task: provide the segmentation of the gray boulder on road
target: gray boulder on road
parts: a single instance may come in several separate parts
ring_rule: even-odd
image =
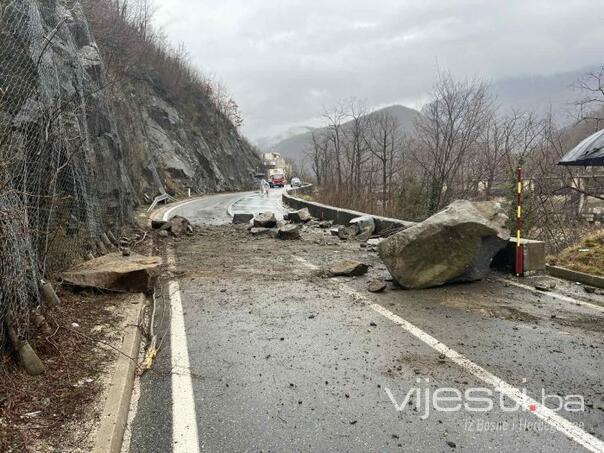
[[[264,213],[257,215],[254,219],[253,223],[254,227],[265,228],[274,228],[277,224],[277,220],[273,212],[264,212]]]
[[[304,223],[309,222],[312,218],[312,217],[307,207],[302,209],[297,211],[291,212],[288,215],[288,220],[289,220],[295,223]]]
[[[193,230],[192,226],[188,220],[184,217],[176,215],[168,220],[160,229],[169,231],[172,235],[176,236],[180,236],[184,234],[192,234]]]
[[[378,246],[378,253],[396,282],[401,286],[407,288],[425,288],[439,286],[449,282],[464,282],[480,280],[489,272],[490,264],[496,253],[504,247],[509,239],[509,232],[505,226],[507,219],[500,204],[496,202],[473,202],[458,200],[424,221],[384,240]]]
[[[374,233],[375,229],[375,222],[373,217],[369,216],[356,217],[358,218],[353,219],[349,222],[351,226],[355,226],[358,230],[357,234],[368,238]]]
[[[301,229],[300,225],[288,224],[280,227],[277,233],[277,238],[284,240],[291,240],[300,239],[301,235],[300,234]]]

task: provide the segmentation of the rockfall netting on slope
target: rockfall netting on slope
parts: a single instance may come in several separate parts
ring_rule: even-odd
[[[98,52],[89,32],[87,23],[77,3],[70,2],[69,7],[61,2],[38,2],[34,0],[1,0],[0,5],[0,343],[4,342],[6,321],[10,320],[21,336],[28,336],[28,313],[39,304],[39,280],[63,269],[95,249],[95,244],[101,234],[111,228],[116,234],[129,216],[131,207],[121,150],[111,114],[103,95],[104,73]]]

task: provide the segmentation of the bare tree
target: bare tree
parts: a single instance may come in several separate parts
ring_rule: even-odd
[[[579,122],[586,121],[590,121],[594,123],[595,130],[599,130],[601,125],[604,121],[604,64],[598,70],[589,72],[576,83],[574,86],[582,92],[582,97],[576,103],[579,109]]]
[[[340,102],[330,110],[325,109],[323,117],[327,120],[327,133],[331,142],[332,149],[336,167],[336,181],[338,190],[343,186],[343,155],[345,134],[344,129],[344,124],[349,116],[343,102]]]
[[[402,151],[403,137],[398,120],[387,112],[377,112],[370,116],[368,131],[367,146],[372,155],[376,158],[380,167],[382,195],[382,211],[384,215],[388,211],[388,206],[392,199],[392,185],[394,174],[400,170],[400,165],[402,158]]]
[[[428,209],[429,214],[436,212],[450,199],[456,178],[465,158],[475,146],[492,113],[492,103],[486,84],[478,80],[455,81],[450,74],[439,74],[432,96],[432,100],[422,110],[423,115],[417,122],[419,153],[416,153],[416,159],[421,164],[429,178]]]

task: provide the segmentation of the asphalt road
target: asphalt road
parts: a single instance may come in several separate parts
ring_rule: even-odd
[[[283,206],[281,202],[281,195],[284,189],[270,189],[268,194],[264,195],[259,192],[228,193],[203,197],[195,199],[189,202],[180,203],[177,207],[164,210],[164,216],[169,217],[176,215],[180,215],[188,218],[193,224],[200,225],[221,225],[230,223],[232,213],[246,213],[257,214],[268,211],[274,212],[278,218],[282,218],[287,211]]]
[[[222,195],[201,200],[181,211],[200,224],[195,236],[172,244],[172,278],[166,281],[156,318],[162,346],[153,368],[142,377],[125,452],[330,451],[604,451],[604,312],[594,304],[602,304],[602,296],[582,294],[560,282],[557,289],[571,298],[533,292],[506,282],[497,274],[482,282],[418,291],[402,291],[391,285],[383,294],[372,294],[366,291],[367,280],[389,276],[376,255],[353,242],[344,243],[317,228],[306,228],[301,241],[279,242],[269,237],[250,237],[245,229],[220,224],[229,220],[226,210],[259,212],[278,206],[278,190],[265,199],[257,194]],[[324,279],[322,269],[343,258],[356,258],[372,264],[368,277]],[[589,303],[578,306],[572,297]]]

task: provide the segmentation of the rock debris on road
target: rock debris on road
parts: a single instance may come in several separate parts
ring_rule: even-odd
[[[360,247],[357,241],[342,241],[327,229],[307,225],[301,227],[301,240],[281,241],[269,236],[252,236],[244,225],[198,226],[194,236],[177,239],[174,244],[184,318],[199,446],[201,451],[371,451],[584,451],[579,438],[570,438],[526,410],[504,411],[495,392],[492,410],[477,412],[464,410],[434,411],[429,396],[442,387],[464,395],[469,389],[486,387],[484,382],[373,309],[372,303],[418,327],[474,363],[538,401],[544,395],[581,395],[586,403],[583,412],[562,410],[557,413],[595,439],[604,439],[604,407],[603,314],[508,285],[494,277],[475,283],[422,290],[401,290],[392,284],[389,274],[373,250]],[[172,399],[170,345],[164,343],[154,368],[142,377],[140,401],[131,428],[130,452],[186,451],[183,445],[173,445],[172,427],[179,422],[179,402]],[[330,277],[323,271],[347,259],[367,264],[367,275]],[[503,397],[505,406],[514,406],[512,401]]]

